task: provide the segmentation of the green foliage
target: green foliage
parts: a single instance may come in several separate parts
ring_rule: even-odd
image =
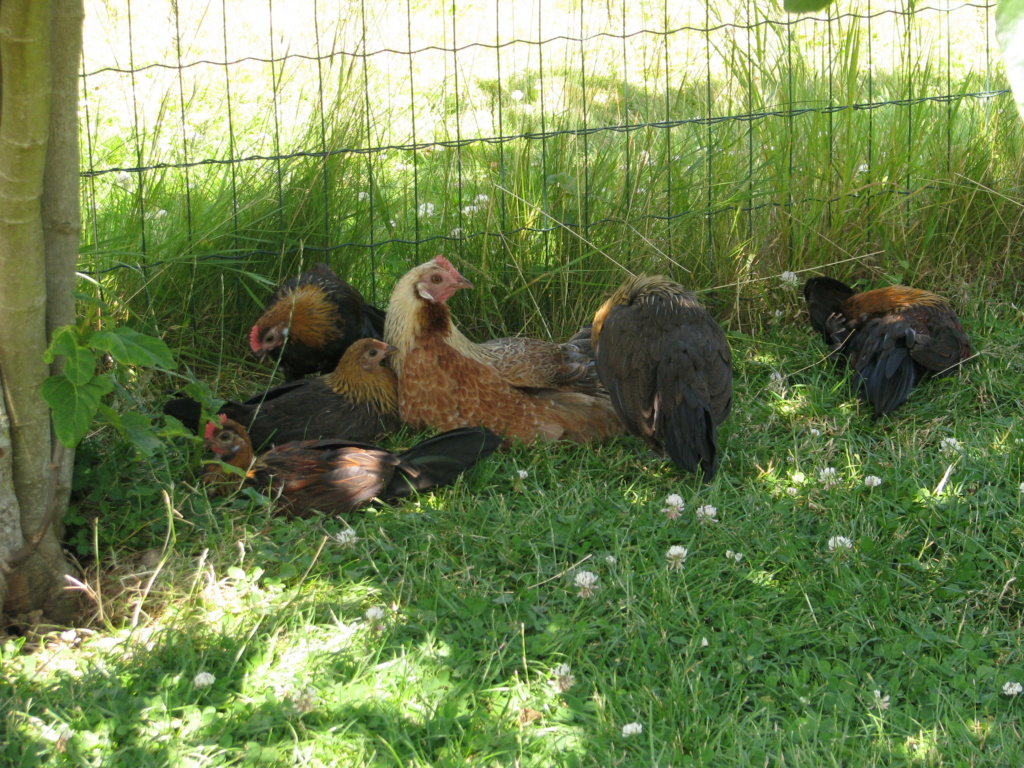
[[[996,37],[1001,50],[1008,80],[1013,91],[1019,113],[1024,117],[1024,0],[998,0],[996,7]]]
[[[148,418],[138,413],[120,414],[103,404],[103,398],[124,385],[117,366],[162,368],[168,370],[174,367],[173,356],[163,340],[140,333],[126,326],[95,331],[85,322],[57,328],[44,358],[47,363],[52,363],[59,357],[64,359],[63,373],[46,379],[42,386],[42,394],[51,409],[55,432],[63,445],[74,448],[84,437],[97,415],[146,456],[150,456],[160,447],[159,439],[154,426]],[[108,354],[112,363],[110,371],[100,369],[100,353]]]

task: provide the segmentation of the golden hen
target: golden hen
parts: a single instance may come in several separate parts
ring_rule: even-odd
[[[717,428],[730,413],[732,405],[732,373],[730,348],[723,330],[693,295],[662,276],[637,276],[629,279],[605,302],[595,315],[592,332],[598,373],[627,429],[686,471],[702,474],[705,481],[710,481],[718,466]]]
[[[463,426],[484,426],[502,435],[528,443],[536,440],[585,442],[623,433],[623,428],[606,393],[599,387],[584,345],[559,345],[537,340],[509,339],[480,344],[471,343],[454,325],[446,302],[457,290],[473,287],[442,255],[410,270],[396,285],[389,304],[385,326],[385,341],[398,349],[391,362],[399,381],[399,412],[402,419],[414,426],[447,429]]]
[[[381,365],[395,349],[377,339],[365,338],[357,341],[346,350],[334,371],[324,376],[304,378],[274,387],[243,402],[226,401],[217,412],[245,426],[255,446],[303,440],[334,438],[374,442],[396,432],[402,426],[398,414],[397,380],[393,371]],[[192,431],[198,431],[202,414],[201,403],[187,396],[169,400],[163,407],[164,413],[175,417]]]
[[[368,337],[382,339],[384,315],[378,308],[366,304],[358,290],[343,280],[325,264],[321,264],[284,283],[275,291],[262,314],[250,331],[250,348],[259,357],[269,356],[280,361],[280,367],[287,382],[314,373],[323,374],[332,371],[347,348],[358,339]]]

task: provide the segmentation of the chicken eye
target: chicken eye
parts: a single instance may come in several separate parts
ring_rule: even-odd
[[[378,350],[374,349],[375,350],[370,350],[369,355],[370,358],[374,358],[378,356]]]
[[[439,273],[433,273],[430,278],[431,282],[436,284],[441,282],[443,278]]]

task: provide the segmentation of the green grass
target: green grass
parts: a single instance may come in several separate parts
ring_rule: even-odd
[[[749,281],[838,262],[838,276],[873,274],[877,280],[940,285],[951,280],[1020,280],[1022,130],[1012,99],[965,96],[1005,85],[985,32],[986,10],[964,6],[944,12],[927,8],[906,16],[855,5],[830,21],[809,15],[789,25],[782,11],[760,3],[720,4],[709,13],[705,3],[546,4],[542,11],[506,3],[497,19],[493,4],[466,0],[444,14],[432,5],[376,4],[364,20],[356,9],[328,7],[295,2],[295,25],[259,9],[194,14],[182,3],[177,37],[171,15],[133,18],[134,62],[141,75],[103,69],[127,61],[128,16],[110,3],[97,8],[87,29],[83,163],[100,174],[83,180],[87,224],[81,269],[95,274],[94,291],[113,301],[113,318],[158,332],[204,373],[245,354],[244,337],[273,284],[325,259],[376,303],[386,304],[393,283],[410,266],[444,251],[479,285],[461,313],[468,330],[490,336],[520,331],[546,336],[581,324],[626,270],[668,273],[695,289],[721,288],[715,299],[725,314],[747,324],[770,296]],[[293,55],[276,67],[251,59],[224,69],[214,61]],[[213,350],[211,322],[231,343]],[[218,29],[222,21],[234,31],[227,43]],[[300,57],[339,53],[320,63]],[[281,157],[299,151],[333,155]],[[174,167],[209,159],[219,164]]]
[[[822,362],[820,346],[798,314],[796,292],[780,290],[782,315],[747,333],[731,333],[736,365],[736,408],[722,429],[723,464],[709,487],[649,456],[636,440],[622,438],[605,445],[521,447],[482,463],[454,487],[340,520],[283,521],[271,518],[258,498],[211,502],[191,484],[186,445],[150,463],[129,462],[97,437],[81,470],[94,476],[75,496],[96,555],[87,581],[97,621],[77,633],[31,638],[42,645],[31,655],[5,646],[1,759],[12,765],[371,765],[376,766],[533,765],[1008,765],[1021,761],[1020,698],[1002,694],[1005,682],[1024,682],[1020,588],[1023,374],[1019,306],[1010,295],[964,306],[964,322],[980,353],[959,377],[926,383],[894,416],[873,423],[841,370]],[[598,575],[592,597],[582,597],[574,579],[583,570]],[[669,569],[666,552],[677,544],[690,550],[682,570]],[[554,687],[555,669],[567,663],[575,683],[563,692]],[[669,494],[680,494],[686,507],[676,520],[662,512]],[[698,522],[695,510],[715,505],[718,522]],[[192,683],[200,671],[217,678],[207,689]],[[636,721],[643,733],[624,738],[621,728]],[[350,545],[334,537],[349,527],[358,539]],[[834,486],[819,480],[827,467],[837,470]],[[956,438],[959,450],[943,452],[943,438]]]

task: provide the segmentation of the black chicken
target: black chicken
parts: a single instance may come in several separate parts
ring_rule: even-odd
[[[894,286],[857,293],[840,281],[826,277],[813,277],[804,285],[804,293],[812,325],[832,351],[842,353],[856,374],[860,395],[873,406],[873,418],[877,418],[893,410],[907,400],[913,387],[926,375],[942,376],[954,372],[972,354],[971,346],[957,316],[947,302],[936,294],[904,286]]]
[[[234,474],[219,464],[207,465],[202,479],[211,495],[221,495],[244,485],[268,492],[276,499],[282,512],[292,516],[306,517],[313,512],[344,513],[355,511],[375,498],[389,501],[452,482],[463,472],[495,451],[501,443],[500,437],[483,428],[461,428],[432,437],[397,455],[366,443],[341,440],[302,441],[283,444],[258,457],[254,455],[251,441],[244,427],[222,415],[219,424],[210,421],[205,430],[205,444],[222,461],[242,471]]]
[[[732,380],[731,351],[723,330],[691,293],[662,276],[636,276],[623,283],[595,314],[592,332],[597,372],[626,428],[686,471],[702,474],[705,481],[710,481],[718,468],[717,427],[728,417],[732,406]]]

